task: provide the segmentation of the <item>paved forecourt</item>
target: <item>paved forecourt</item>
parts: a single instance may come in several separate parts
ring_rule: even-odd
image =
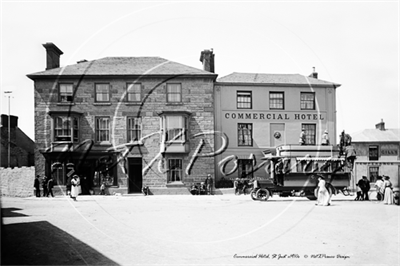
[[[202,265],[225,264],[248,265],[288,265],[361,265],[366,264],[399,265],[399,207],[394,205],[388,206],[376,201],[353,202],[353,197],[334,196],[332,206],[327,207],[315,206],[315,202],[304,198],[287,198],[273,197],[266,202],[252,201],[248,195],[225,195],[215,196],[81,196],[76,203],[65,197],[47,198],[1,198],[3,218],[2,240],[7,249],[2,261],[20,264],[75,265],[89,264],[104,265],[172,265],[183,264]]]

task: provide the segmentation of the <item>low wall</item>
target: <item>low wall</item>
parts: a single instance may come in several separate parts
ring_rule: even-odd
[[[1,196],[20,197],[29,197],[34,195],[34,189],[35,167],[21,167],[19,168],[0,168],[0,188]]]

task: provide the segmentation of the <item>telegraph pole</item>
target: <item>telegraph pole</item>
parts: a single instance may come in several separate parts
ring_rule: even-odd
[[[10,147],[11,137],[11,131],[10,122],[11,118],[10,117],[10,94],[13,92],[11,91],[4,91],[5,94],[8,94],[8,166],[10,169],[11,160],[10,151],[11,151]]]

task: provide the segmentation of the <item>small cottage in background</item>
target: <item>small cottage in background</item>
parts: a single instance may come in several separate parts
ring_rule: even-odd
[[[15,167],[30,166],[34,166],[34,151],[35,145],[34,141],[27,136],[18,126],[18,117],[16,116],[10,115],[10,121],[8,121],[9,116],[2,114],[1,117],[1,162],[0,167]],[[9,151],[9,146],[10,148],[10,154]]]
[[[382,175],[389,176],[394,188],[399,188],[400,170],[400,159],[399,155],[400,143],[400,129],[387,129],[383,120],[380,123],[376,124],[375,129],[366,129],[356,133],[352,134],[352,142],[357,152],[357,158],[355,162],[354,173],[355,177],[352,183],[352,187],[355,188],[355,184],[364,176],[367,176],[371,183],[371,187],[373,187],[373,183],[377,180],[377,177]]]

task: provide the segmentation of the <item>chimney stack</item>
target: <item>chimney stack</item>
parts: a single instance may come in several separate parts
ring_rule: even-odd
[[[382,131],[385,131],[385,122],[384,124],[383,119],[381,119],[381,122],[375,125],[376,127],[376,129],[378,129]]]
[[[42,44],[44,45],[42,46],[45,47],[47,55],[46,61],[47,63],[46,70],[47,70],[60,67],[60,55],[64,54],[63,53],[55,44],[51,43]]]
[[[200,60],[203,64],[203,70],[210,72],[215,73],[214,62],[214,56],[213,49],[209,49],[211,50],[205,50],[201,52],[201,55]]]
[[[308,76],[316,79],[318,79],[318,74],[315,70],[315,67],[313,67],[313,72]]]

